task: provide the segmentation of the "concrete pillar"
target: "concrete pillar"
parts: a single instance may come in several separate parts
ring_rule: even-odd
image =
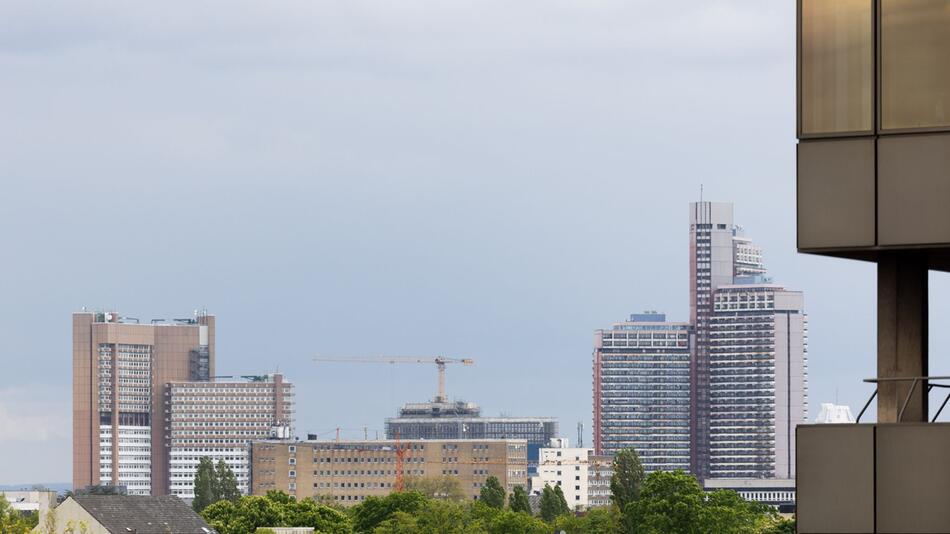
[[[895,251],[882,254],[878,261],[878,361],[877,372],[878,378],[928,376],[928,270],[926,260],[918,251]],[[879,422],[897,422],[899,412],[913,382],[883,382],[878,385],[878,413],[877,418]],[[928,397],[925,383],[918,383],[901,418],[901,422],[922,422],[928,420]]]

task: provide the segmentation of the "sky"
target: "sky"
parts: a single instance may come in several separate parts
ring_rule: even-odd
[[[197,308],[217,315],[217,374],[284,373],[297,389],[297,434],[372,436],[403,401],[424,401],[436,392],[435,366],[315,364],[314,355],[444,355],[473,358],[476,365],[448,367],[448,396],[480,403],[485,414],[556,416],[572,442],[581,421],[590,441],[592,332],[644,309],[664,310],[672,320],[688,319],[687,204],[698,199],[735,202],[735,219],[762,248],[774,281],[805,292],[809,324],[810,419],[821,402],[847,403],[856,413],[872,390],[860,380],[874,375],[875,281],[873,264],[801,255],[795,251],[794,3],[747,0],[663,2],[632,0],[329,1],[45,2],[0,2],[0,251],[0,484],[68,482],[71,476],[71,316],[84,306],[144,319],[188,316]],[[950,305],[932,298],[932,370],[938,370]],[[946,274],[934,275],[932,293],[950,289]]]

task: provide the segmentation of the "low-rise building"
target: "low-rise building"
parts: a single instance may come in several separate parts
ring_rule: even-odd
[[[252,441],[274,437],[290,437],[293,425],[294,407],[294,389],[292,384],[283,380],[282,374],[249,377],[244,381],[214,382],[171,382],[165,385],[165,414],[166,424],[165,452],[168,457],[170,493],[187,500],[194,498],[194,480],[201,457],[209,457],[215,464],[222,459],[235,474],[239,490],[244,494],[249,493],[249,445]]]
[[[482,440],[487,439],[525,439],[528,445],[528,468],[530,474],[535,475],[539,456],[539,449],[545,446],[558,435],[558,422],[556,418],[548,417],[515,417],[511,416],[483,417],[477,404],[469,402],[448,402],[437,400],[432,402],[420,403],[409,403],[402,406],[397,418],[386,418],[385,425],[387,439],[422,439],[433,440],[456,439]]]
[[[41,516],[56,505],[57,499],[57,494],[55,491],[41,490],[23,490],[21,491],[0,491],[0,495],[10,504],[11,508],[25,514],[36,512]]]
[[[610,506],[612,494],[610,488],[610,484],[613,473],[613,457],[607,456],[591,455],[588,460],[588,507],[590,508]]]
[[[766,479],[721,478],[717,479],[707,479],[703,482],[705,491],[713,491],[721,489],[735,490],[744,499],[763,503],[778,507],[782,505],[794,504],[796,500],[796,483],[794,479]]]
[[[509,493],[517,486],[527,487],[527,442],[522,439],[488,439],[484,440],[423,440],[305,441],[271,440],[254,442],[251,447],[251,493],[262,496],[271,490],[281,490],[300,499],[311,497],[329,500],[344,505],[356,504],[369,496],[385,496],[397,487],[397,474],[401,467],[404,478],[452,476],[459,479],[460,487],[468,497],[476,500],[488,476],[494,476]]]
[[[587,448],[572,448],[568,446],[567,440],[560,438],[552,440],[551,447],[540,449],[539,456],[538,475],[531,478],[531,493],[540,494],[546,485],[553,487],[560,486],[568,505],[576,510],[585,510],[589,504],[589,459],[593,454],[593,449]]]
[[[73,495],[55,508],[55,532],[50,534],[60,534],[80,532],[87,532],[91,534],[211,534],[215,532],[204,520],[179,498],[174,496],[81,495]],[[33,531],[47,534],[45,517],[41,517],[38,527]]]

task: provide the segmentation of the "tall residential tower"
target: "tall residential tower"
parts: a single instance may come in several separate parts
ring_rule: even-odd
[[[593,428],[594,448],[597,455],[611,455],[625,448],[632,448],[638,451],[645,470],[690,470],[690,377],[691,327],[686,323],[667,322],[664,314],[648,312],[641,314],[633,314],[628,321],[614,324],[609,330],[596,330],[594,341],[594,371]]]
[[[169,493],[168,468],[165,454],[153,454],[164,443],[164,384],[172,381],[209,380],[214,372],[214,315],[196,314],[194,318],[155,321],[141,325],[137,319],[121,318],[115,313],[80,312],[73,314],[73,489],[94,485],[125,485],[130,495],[164,495]]]
[[[690,323],[695,331],[695,342],[690,371],[692,393],[690,407],[690,440],[691,446],[690,463],[691,471],[701,479],[708,476],[710,433],[709,340],[710,323],[713,313],[713,293],[717,287],[733,284],[735,274],[735,255],[733,209],[732,203],[702,202],[690,203],[689,228]]]
[[[793,479],[795,475],[795,426],[806,422],[807,402],[807,364],[806,317],[803,311],[803,293],[772,284],[751,283],[720,286],[714,293],[714,312],[710,325],[709,364],[710,374],[710,423],[709,476],[713,478],[766,478]]]

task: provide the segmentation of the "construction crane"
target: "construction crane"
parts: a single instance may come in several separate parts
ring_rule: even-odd
[[[438,394],[434,400],[438,403],[442,403],[447,402],[447,397],[445,391],[445,365],[451,364],[474,365],[474,360],[466,358],[452,358],[441,356],[432,357],[428,356],[379,356],[377,357],[316,357],[312,359],[316,362],[356,363],[421,364],[430,364],[434,363],[438,369]]]
[[[401,443],[399,430],[396,430],[395,435],[396,470],[395,492],[402,492],[405,488],[405,478],[404,469],[405,457],[409,447],[404,447]]]

